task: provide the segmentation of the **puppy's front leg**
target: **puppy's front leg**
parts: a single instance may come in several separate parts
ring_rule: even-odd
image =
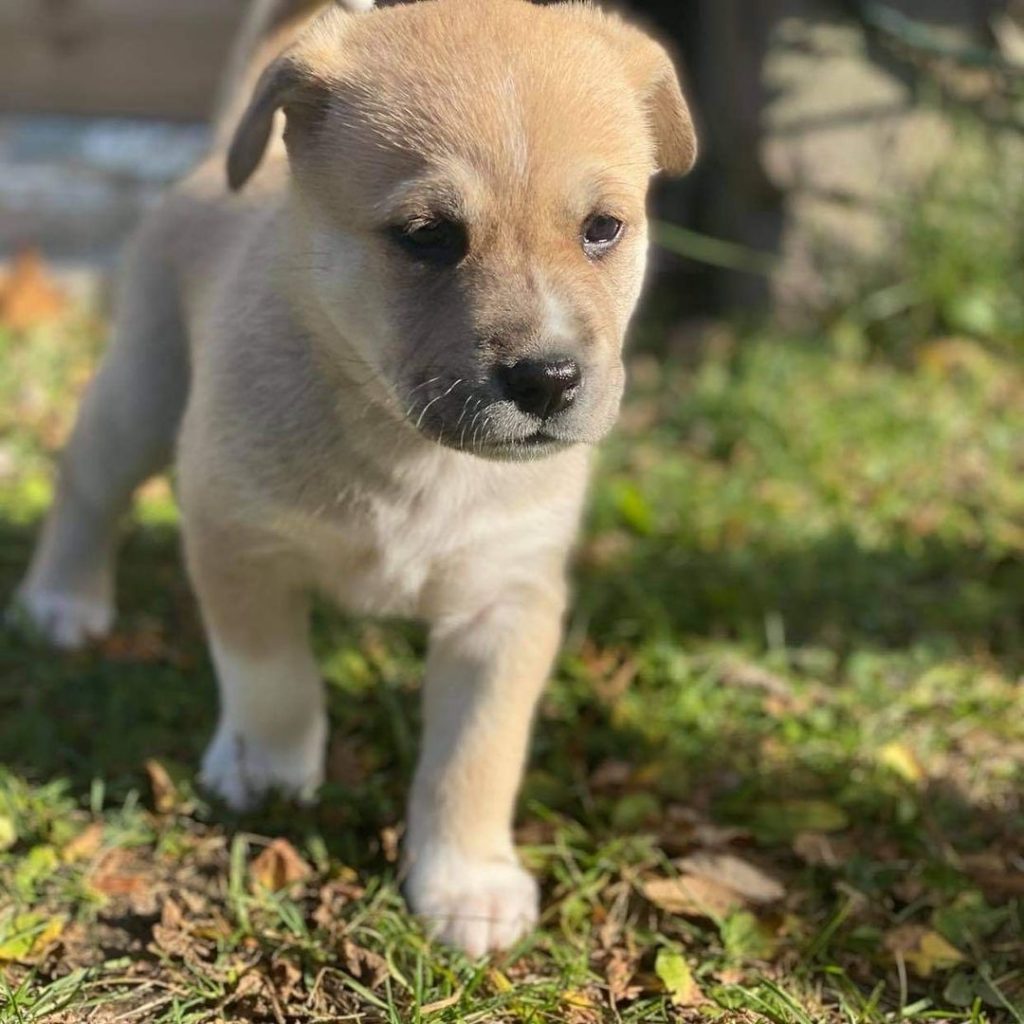
[[[425,716],[423,748],[411,799],[405,855],[406,888],[413,910],[423,917],[435,935],[475,956],[509,947],[535,924],[538,914],[537,883],[519,864],[513,845],[512,821],[535,708],[559,644],[565,590],[560,581],[545,588],[522,589],[499,596],[494,604],[471,616],[434,625],[424,693]]]
[[[313,798],[323,779],[327,724],[321,677],[310,646],[308,598],[287,567],[271,557],[262,558],[221,531],[197,538],[195,529],[186,531],[189,566],[202,609],[215,665],[221,701],[219,725],[202,763],[202,782],[238,811],[250,808],[272,788],[303,801]]]

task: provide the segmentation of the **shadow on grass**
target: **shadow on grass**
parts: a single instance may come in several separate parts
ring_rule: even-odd
[[[1019,667],[1023,651],[1019,628],[1024,618],[1024,566],[1018,561],[989,562],[979,553],[925,545],[919,552],[863,551],[847,536],[833,536],[812,549],[793,551],[736,550],[722,557],[665,547],[652,540],[641,543],[628,563],[579,573],[579,606],[593,638],[602,646],[661,637],[763,638],[765,617],[778,616],[790,642],[821,645],[843,656],[861,647],[930,645],[942,654],[990,652]],[[99,778],[113,799],[144,785],[144,761],[152,756],[187,773],[193,772],[216,719],[215,688],[198,619],[180,559],[177,532],[169,528],[133,531],[120,560],[120,604],[127,612],[119,641],[99,650],[69,657],[47,652],[7,632],[0,643],[0,763],[36,783],[63,778],[82,797]],[[765,729],[755,717],[741,716],[679,739],[639,733],[614,721],[608,709],[584,692],[571,705],[573,717],[541,723],[534,765],[553,782],[541,802],[600,831],[616,824],[600,809],[591,808],[584,778],[604,758],[661,763],[665,799],[706,804],[717,814],[741,823],[765,800],[801,795],[836,801],[850,817],[882,837],[916,844],[952,841],[962,849],[979,848],[1013,824],[971,804],[953,784],[910,795],[905,789],[880,787],[841,749],[791,764],[764,764],[758,753]],[[377,855],[379,828],[400,818],[404,788],[413,764],[416,724],[417,640],[385,631],[384,646],[399,635],[403,652],[388,679],[372,679],[355,694],[331,687],[331,710],[335,731],[356,750],[345,750],[320,810],[298,827],[314,826],[342,844],[342,855],[354,864]],[[0,594],[10,595],[27,560],[34,530],[8,525],[0,528]],[[320,651],[363,643],[364,634],[331,616],[317,630]],[[294,831],[295,816],[281,818]]]
[[[829,647],[840,659],[859,648],[902,649],[920,646],[951,656],[984,654],[999,661],[1010,672],[1024,670],[1024,558],[945,544],[931,537],[904,548],[865,549],[850,532],[836,531],[810,546],[795,548],[737,547],[726,551],[700,552],[656,538],[636,540],[627,559],[579,574],[579,602],[591,630],[604,637],[699,636],[762,643],[773,622],[787,644]]]

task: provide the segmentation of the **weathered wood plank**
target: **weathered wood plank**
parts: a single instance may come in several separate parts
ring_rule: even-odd
[[[204,117],[210,108],[230,45],[248,0],[1,0],[0,5],[0,111],[43,111],[82,114],[136,114],[188,118]]]

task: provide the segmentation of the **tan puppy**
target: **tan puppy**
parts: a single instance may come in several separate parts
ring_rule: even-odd
[[[585,3],[538,7],[522,0],[426,0],[360,14],[329,10],[260,79],[227,155],[232,196],[217,155],[172,194],[142,227],[128,260],[116,336],[85,401],[62,465],[57,498],[20,597],[23,610],[55,644],[74,647],[111,627],[116,523],[139,482],[167,465],[175,445],[188,564],[207,628],[222,697],[221,721],[203,762],[203,782],[236,808],[250,805],[271,787],[308,799],[321,783],[327,728],[320,674],[309,650],[309,593],[320,590],[351,612],[422,618],[430,625],[422,754],[410,802],[405,854],[409,901],[440,936],[474,954],[510,946],[537,920],[538,893],[514,852],[511,824],[534,708],[557,650],[566,595],[565,567],[586,490],[590,450],[616,419],[623,387],[622,344],[645,275],[647,182],[657,170],[684,173],[695,159],[694,130],[672,66],[664,51],[639,31]],[[287,157],[262,160],[278,109],[287,113]]]

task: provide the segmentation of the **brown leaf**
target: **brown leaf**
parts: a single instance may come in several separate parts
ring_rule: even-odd
[[[422,1016],[429,1016],[451,1008],[459,1004],[462,998],[463,992],[461,989],[450,997],[422,1006],[419,1011]]]
[[[107,896],[121,896],[145,893],[149,884],[144,874],[130,869],[136,866],[134,855],[129,851],[121,849],[112,849],[102,857],[89,878],[90,887]]]
[[[785,896],[785,890],[779,882],[755,866],[731,854],[706,851],[702,851],[690,855],[677,862],[677,866],[684,874],[705,879],[730,889],[741,896],[747,903],[759,905],[777,902]]]
[[[262,996],[266,993],[268,986],[267,980],[259,971],[251,970],[242,975],[238,980],[233,997],[233,1001]]]
[[[174,899],[167,899],[163,903],[159,922],[152,927],[153,945],[165,955],[192,962],[209,956],[213,948],[210,943],[199,938],[187,924],[184,913],[180,905]]]
[[[312,869],[290,842],[281,837],[271,842],[255,859],[250,866],[250,877],[254,889],[259,887],[272,891],[278,891],[292,884],[303,881],[312,875]]]
[[[172,813],[179,803],[179,796],[175,785],[163,765],[155,759],[148,759],[145,764],[145,768],[149,782],[154,810],[160,814],[167,814]]]
[[[0,284],[0,323],[15,331],[24,331],[54,321],[66,313],[69,305],[68,297],[53,281],[39,253],[34,250],[25,250],[16,255],[10,270]]]
[[[61,856],[66,863],[72,863],[92,858],[98,851],[102,844],[104,836],[104,825],[99,822],[93,822],[64,846]]]
[[[383,983],[390,975],[390,969],[385,958],[376,953],[359,946],[350,940],[344,940],[341,947],[341,955],[347,971],[370,989],[375,989]]]
[[[282,958],[273,961],[270,971],[270,975],[279,999],[286,1004],[291,1000],[302,980],[302,972],[298,966],[289,960]]]
[[[366,889],[358,883],[358,875],[353,869],[345,868],[341,877],[332,880],[321,886],[318,895],[318,904],[312,915],[315,924],[328,932],[340,926],[344,927],[342,912],[349,903],[361,899]]]
[[[168,929],[179,930],[183,927],[184,915],[182,909],[176,901],[169,899],[165,901],[161,910],[161,924]]]
[[[643,993],[643,987],[632,983],[638,967],[637,958],[631,955],[628,951],[622,948],[612,950],[605,965],[605,976],[610,994],[615,1003],[633,1001]]]
[[[686,917],[709,918],[721,918],[742,907],[744,903],[743,898],[733,890],[709,879],[697,876],[681,876],[677,878],[654,878],[643,882],[642,891],[645,898],[661,910]]]

